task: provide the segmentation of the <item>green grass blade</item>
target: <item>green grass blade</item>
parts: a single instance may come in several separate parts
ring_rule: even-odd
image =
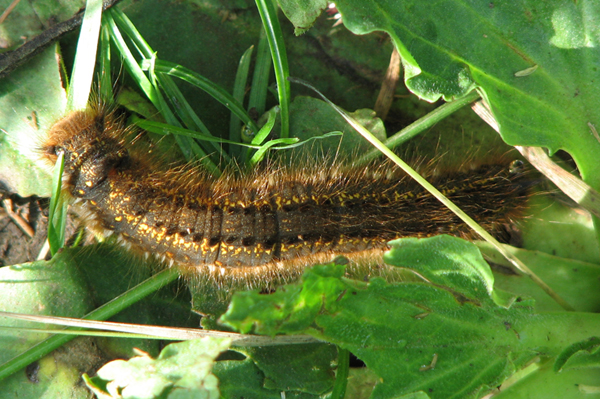
[[[158,110],[163,114],[158,92],[139,66],[137,61],[128,47],[122,35],[113,18],[115,11],[111,9],[106,12],[104,20],[108,30],[109,30],[112,40],[125,63],[126,68],[131,76],[147,97]]]
[[[265,124],[255,136],[250,144],[257,145],[262,145],[264,141],[270,133],[274,127],[278,110],[272,109],[269,113],[267,122]],[[257,150],[253,156],[249,159],[248,164],[250,168],[254,167],[264,156],[266,152],[273,144],[269,146],[264,146]]]
[[[172,79],[164,74],[159,73],[157,77],[159,85],[165,93],[176,114],[186,127],[192,130],[202,132],[204,136],[213,136],[195,112],[185,97],[181,92]],[[205,141],[212,143],[207,147],[201,146],[201,152],[195,152],[195,158],[202,159],[207,153],[216,151],[219,159],[229,162],[231,158],[217,143],[216,141]]]
[[[269,78],[272,62],[266,34],[263,28],[260,35],[252,82],[249,98],[248,109],[254,108],[259,116],[265,112],[266,106],[266,98],[268,90]]]
[[[281,137],[285,138],[289,137],[289,119],[290,89],[290,83],[287,79],[289,75],[289,71],[286,51],[282,33],[277,14],[277,10],[274,4],[271,0],[256,0],[256,2],[268,40],[276,76],[279,103],[281,110]]]
[[[275,124],[277,114],[279,113],[279,109],[277,106],[268,112],[268,118],[267,122],[263,125],[259,131],[254,137],[251,142],[252,145],[261,145],[271,132]]]
[[[54,255],[64,246],[65,238],[65,233],[67,213],[67,203],[65,202],[61,192],[62,186],[62,178],[64,167],[64,153],[59,154],[55,167],[52,183],[52,193],[50,201],[49,210],[48,238],[51,254]]]
[[[348,380],[349,370],[349,351],[338,346],[337,345],[338,355],[338,362],[336,374],[336,378],[333,390],[330,396],[330,399],[344,399]]]
[[[233,98],[241,104],[244,104],[244,99],[249,72],[251,57],[254,47],[255,46],[250,46],[243,54],[239,61],[234,84],[233,93]],[[230,119],[229,139],[237,142],[241,142],[241,120],[232,112]],[[230,153],[238,155],[240,154],[239,148],[234,147],[230,149]]]
[[[128,17],[121,11],[118,9],[114,8],[110,10],[111,16],[116,24],[125,36],[132,40],[141,57],[147,59],[151,59],[155,52],[146,41]]]
[[[448,116],[469,104],[475,101],[480,97],[477,92],[473,92],[461,98],[444,104],[411,124],[387,139],[384,143],[388,148],[393,149],[433,126]],[[357,160],[357,164],[361,165],[367,163],[380,156],[381,152],[377,149],[373,149]]]
[[[103,24],[100,34],[100,44],[99,69],[100,76],[99,91],[102,99],[110,99],[114,98],[111,68],[111,57],[110,34],[107,26]]]
[[[220,143],[244,146],[245,147],[258,149],[261,145],[253,145],[240,143],[230,140],[218,138],[211,135],[206,135],[202,133],[192,130],[167,124],[164,123],[135,118],[136,125],[145,130],[151,132],[163,135],[172,134],[193,138],[202,141],[216,143]]]
[[[298,138],[283,138],[271,140],[262,145],[256,152],[248,164],[252,167],[262,160],[268,149],[277,150],[287,150],[299,147],[308,143],[314,140],[324,139],[332,137],[344,135],[339,131],[334,131],[318,136],[313,136],[304,141],[300,141]]]
[[[177,64],[165,61],[157,60],[154,66],[154,71],[167,74],[171,76],[176,77],[206,92],[226,107],[242,120],[242,122],[249,125],[257,133],[259,129],[240,103],[234,99],[232,95],[218,85],[197,73]],[[146,60],[141,64],[145,68],[151,68]]]
[[[283,143],[293,143],[293,140],[299,140],[296,138],[285,138],[277,139],[269,141],[259,148],[248,162],[248,165],[252,168],[262,160],[266,154],[268,150],[277,145]],[[293,147],[287,146],[286,145],[285,150]],[[278,149],[283,149],[282,147]]]
[[[73,110],[84,109],[87,107],[94,73],[102,15],[102,0],[87,0],[86,7],[79,37],[77,47],[70,87],[67,102],[67,110]]]
[[[143,38],[123,13],[115,9],[111,9],[105,15],[106,24],[111,35],[113,42],[124,60],[127,69],[134,80],[168,123],[177,126],[181,126],[179,121],[171,110],[158,89],[156,80],[158,79],[151,73],[152,81],[144,74],[132,52],[129,49],[121,33],[120,28],[122,28],[127,35],[134,43],[141,57],[151,57],[142,61],[149,65],[153,65],[155,58],[151,48],[147,44]],[[195,158],[200,160],[213,175],[218,176],[221,172],[217,166],[207,157],[205,152],[196,143],[185,137],[179,136],[175,138],[185,157],[189,161]],[[120,26],[117,26],[117,20]]]

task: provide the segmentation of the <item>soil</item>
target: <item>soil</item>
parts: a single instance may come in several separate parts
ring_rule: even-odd
[[[48,213],[48,200],[35,197],[22,198],[17,195],[0,191],[1,206],[0,209],[0,266],[19,264],[33,261],[37,259],[43,247],[47,237]],[[21,223],[28,225],[34,233],[31,238],[9,213],[11,210],[21,219]],[[12,208],[7,211],[8,207]]]

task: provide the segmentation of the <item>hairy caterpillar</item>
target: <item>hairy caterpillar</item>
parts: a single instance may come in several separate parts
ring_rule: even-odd
[[[377,261],[392,239],[409,236],[426,237],[443,233],[469,237],[469,230],[459,219],[411,179],[384,166],[351,167],[337,166],[324,168],[314,165],[302,169],[273,166],[241,177],[231,174],[215,179],[198,169],[185,166],[170,169],[148,155],[147,147],[125,145],[126,130],[114,113],[98,108],[72,113],[54,125],[42,147],[45,158],[54,164],[59,153],[65,153],[63,190],[71,197],[92,231],[104,235],[117,234],[120,241],[140,252],[154,255],[175,265],[185,274],[211,276],[217,280],[243,280],[250,285],[260,281],[268,283],[298,276],[307,265],[331,261],[335,255],[343,255],[355,264]],[[488,230],[498,232],[522,210],[530,184],[526,171],[521,168],[511,168],[506,160],[479,166],[475,169],[428,177],[440,190]]]

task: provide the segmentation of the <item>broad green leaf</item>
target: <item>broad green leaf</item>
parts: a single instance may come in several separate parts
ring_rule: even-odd
[[[280,399],[284,396],[287,399],[315,399],[323,397],[304,393],[291,391],[273,390],[265,388],[265,375],[250,358],[243,360],[223,360],[215,363],[213,371],[215,375],[219,378],[219,388],[223,398],[249,398]]]
[[[515,380],[511,377],[506,383],[499,387],[499,392],[494,397],[494,399],[544,399],[551,398],[586,399],[599,398],[600,376],[597,370],[593,369],[571,369],[556,373],[552,368],[552,361],[543,362],[539,365],[535,364],[532,366],[538,366],[534,371],[519,377]]]
[[[214,371],[215,375],[219,378],[219,387],[223,397],[257,397],[268,399],[281,399],[280,391],[271,391],[263,387],[264,381],[264,375],[257,367],[251,359],[241,360],[230,360],[220,361],[215,364]]]
[[[417,264],[418,272],[433,284],[409,282],[391,284],[375,278],[365,287],[362,283],[343,279],[341,265],[316,266],[304,273],[302,286],[287,286],[271,295],[261,295],[249,292],[236,294],[228,311],[222,318],[223,322],[240,330],[269,334],[282,333],[306,333],[348,349],[367,364],[381,379],[373,394],[373,398],[392,398],[421,391],[433,398],[453,398],[476,397],[489,391],[537,356],[556,356],[567,346],[591,337],[597,330],[600,318],[593,314],[571,313],[537,314],[533,312],[532,303],[518,299],[508,308],[496,304],[490,292],[490,277],[473,245],[465,242],[464,246],[447,237],[403,241],[400,250],[396,249],[387,256],[388,262]],[[425,249],[438,246],[438,256],[427,255]],[[452,248],[458,251],[452,255]]]
[[[84,277],[73,262],[71,254],[63,252],[48,262],[42,261],[26,264],[7,266],[0,268],[0,282],[1,310],[9,312],[33,313],[38,312],[44,315],[79,317],[91,310],[93,306]],[[4,349],[0,355],[0,362],[4,362],[10,359],[21,351],[47,336],[46,334],[21,334],[16,331],[3,331],[0,344]],[[3,319],[2,326],[40,328],[39,324],[23,321]]]
[[[600,15],[600,3],[591,0],[574,2],[558,0],[533,3],[521,2],[496,2],[443,0],[433,3],[411,0],[341,0],[336,3],[346,27],[358,35],[380,30],[390,34],[402,56],[407,87],[423,99],[434,102],[441,97],[447,100],[462,96],[479,86],[500,125],[500,132],[507,143],[514,145],[545,146],[552,152],[563,149],[572,154],[580,167],[584,178],[594,187],[600,187],[600,176],[594,168],[600,142],[592,132],[600,123],[600,69],[596,67],[600,62],[600,53],[596,48],[600,42],[600,31],[596,28]]]
[[[428,239],[407,238],[389,242],[393,249],[384,256],[386,263],[396,266],[409,268],[415,271],[432,283],[452,288],[467,298],[478,298],[483,302],[489,299],[492,293],[494,284],[494,278],[490,269],[477,248],[464,240],[449,236],[438,236]]]
[[[558,357],[554,365],[554,370],[558,372],[563,370],[590,367],[596,368],[600,367],[600,354],[598,351],[600,348],[600,337],[592,337],[584,341],[575,343],[566,348]]]
[[[71,18],[85,6],[85,0],[72,0],[74,1],[62,2],[23,3],[13,9],[2,23],[2,48],[12,50],[22,45],[27,39],[32,38],[44,31],[48,26],[53,25]],[[3,2],[3,13],[10,3],[11,2]]]
[[[301,2],[292,0],[278,0],[278,2],[285,14],[295,26],[295,34],[300,35],[306,32],[313,24],[315,20],[323,10],[327,8],[328,4],[327,0],[310,0]]]
[[[598,264],[600,259],[600,248],[596,239],[593,222],[589,214],[562,202],[564,202],[560,195],[555,197],[550,195],[535,195],[529,203],[530,210],[525,210],[524,216],[517,221],[517,225],[522,232],[523,239],[522,248],[539,251],[556,256],[585,262]],[[575,239],[565,239],[565,237],[572,237]]]
[[[168,345],[155,360],[145,353],[133,358],[128,361],[118,360],[108,363],[97,372],[98,376],[90,380],[89,387],[99,394],[109,394],[115,397],[145,399],[162,397],[175,398],[184,398],[201,397],[209,399],[219,398],[218,380],[211,372],[213,363],[219,354],[228,348],[230,344],[230,339],[223,339],[206,337],[201,339]],[[106,391],[102,390],[104,386]]]
[[[551,255],[541,252],[515,248],[507,246],[507,250],[516,256],[563,298],[579,311],[596,312],[600,309],[600,293],[597,289],[597,283],[600,279],[600,265]],[[538,312],[547,311],[558,311],[562,308],[528,277],[515,273],[506,259],[493,249],[488,243],[477,242],[478,246],[486,258],[495,265],[494,269],[495,287],[499,288],[521,296],[527,296],[535,299],[535,307]]]
[[[264,347],[254,348],[239,348],[235,351],[243,353],[253,360],[258,368],[265,374],[264,388],[279,391],[293,391],[302,392],[314,395],[321,395],[331,390],[335,377],[332,365],[337,358],[337,352],[335,346],[326,344],[304,344],[298,345]]]
[[[50,196],[51,178],[49,172],[36,165],[41,155],[37,151],[47,130],[64,112],[66,104],[66,96],[61,84],[58,64],[56,60],[58,48],[56,45],[50,47],[0,81],[0,173],[15,192],[24,197],[32,195]]]
[[[82,274],[72,262],[72,256],[63,252],[49,262],[44,261],[1,267],[0,272],[0,310],[10,312],[71,317],[79,317],[91,310],[93,306],[89,291]],[[90,393],[81,387],[80,375],[83,371],[82,366],[86,367],[97,359],[97,347],[87,340],[80,340],[77,344],[72,346],[73,352],[64,351],[60,354],[52,354],[42,358],[29,358],[25,364],[29,364],[26,369],[12,375],[0,382],[1,397],[60,398],[64,392],[71,392],[73,398],[86,398]],[[3,317],[1,323],[3,327],[0,331],[0,365],[5,363],[50,335],[48,334],[20,330],[26,328],[53,328],[51,326]]]

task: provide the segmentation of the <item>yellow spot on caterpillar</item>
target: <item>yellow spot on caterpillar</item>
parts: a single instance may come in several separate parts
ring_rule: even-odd
[[[85,195],[86,193],[84,190],[80,189],[79,188],[78,193],[81,195]]]
[[[91,188],[92,186],[93,188],[93,182],[89,180],[85,182],[85,184],[86,186]]]
[[[123,218],[122,216],[118,216],[114,218],[115,221],[120,222],[124,219]]]

